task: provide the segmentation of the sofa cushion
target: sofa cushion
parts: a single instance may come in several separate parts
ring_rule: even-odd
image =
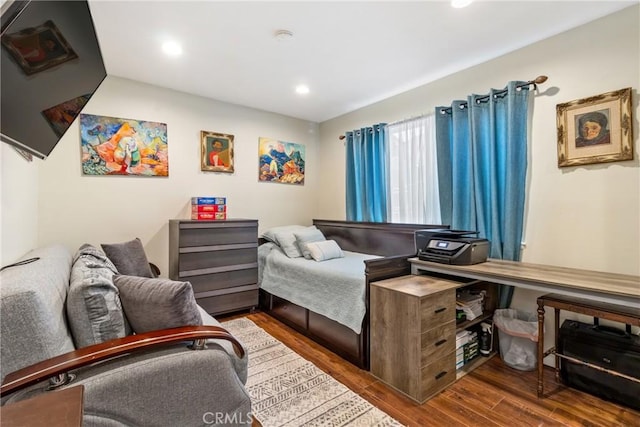
[[[126,336],[131,332],[124,314],[117,289],[113,282],[113,276],[117,273],[117,269],[101,250],[89,244],[84,244],[78,250],[74,257],[66,306],[68,319],[75,344],[79,348]]]
[[[101,244],[101,246],[107,256],[113,263],[117,269],[117,272],[122,275],[138,276],[143,277],[155,277],[152,271],[140,238],[136,238],[131,241],[111,244]]]
[[[119,275],[114,278],[114,282],[118,289],[124,310],[134,332],[139,333],[162,329],[202,324],[202,319],[193,292],[190,282],[183,282],[160,278],[147,278],[135,276]]]
[[[207,342],[208,346],[214,344],[221,347],[226,351],[240,380],[245,384],[248,376],[248,359],[247,355],[249,351],[247,347],[239,340],[238,340],[245,350],[245,356],[241,360],[236,354],[230,341],[218,339],[209,339]],[[208,313],[200,306],[197,306],[202,319],[202,324],[208,326],[212,326],[225,327]]]
[[[69,285],[69,278],[72,262],[71,253],[62,245],[54,245],[33,250],[20,259],[23,260],[38,258],[32,262],[6,268],[0,274],[0,380],[4,380],[6,374],[30,365],[74,350],[74,345],[66,323],[65,302]]]

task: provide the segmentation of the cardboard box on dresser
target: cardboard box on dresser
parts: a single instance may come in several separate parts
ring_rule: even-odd
[[[227,218],[226,213],[226,197],[191,197],[191,220],[224,220]]]

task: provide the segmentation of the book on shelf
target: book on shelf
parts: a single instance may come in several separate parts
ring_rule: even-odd
[[[191,204],[194,205],[225,205],[226,203],[226,197],[192,197],[191,200]]]
[[[226,212],[226,204],[203,204],[195,205],[195,204],[191,206],[191,211],[192,213],[215,212]]]

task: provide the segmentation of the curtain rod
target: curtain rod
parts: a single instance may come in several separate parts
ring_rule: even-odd
[[[541,84],[547,81],[548,77],[544,75],[541,75],[532,80],[522,84],[516,85],[516,88],[520,88],[527,87],[533,85],[533,90],[537,89],[537,84]],[[480,103],[487,102],[490,98],[489,94],[477,98],[475,102]],[[444,114],[451,113],[453,109],[450,107],[440,109],[440,114]],[[507,93],[507,89],[503,89],[495,92],[494,97],[496,97]],[[460,108],[463,109],[467,106],[466,102],[460,103]]]
[[[527,87],[533,85],[535,90],[537,88],[537,84],[541,84],[547,81],[548,77],[544,75],[540,75],[534,79],[522,84],[515,86],[518,88]],[[404,119],[388,124],[389,125],[397,124],[401,123],[405,121],[416,119],[426,116],[426,114],[420,116]],[[486,95],[478,98],[478,102],[485,102],[489,99],[490,95]],[[451,113],[451,107],[440,109],[441,114]],[[506,88],[505,90],[497,91],[495,95],[499,95],[503,94],[507,92]],[[344,135],[340,135],[338,140],[343,140],[347,137]]]

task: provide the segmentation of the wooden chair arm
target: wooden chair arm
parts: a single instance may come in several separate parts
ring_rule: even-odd
[[[0,388],[0,396],[4,396],[41,381],[87,365],[105,360],[125,354],[139,351],[167,344],[184,341],[211,339],[221,339],[230,341],[237,356],[243,358],[245,353],[240,343],[227,331],[223,328],[215,326],[187,326],[175,328],[153,331],[141,334],[132,335],[81,348],[37,363],[8,374]]]

